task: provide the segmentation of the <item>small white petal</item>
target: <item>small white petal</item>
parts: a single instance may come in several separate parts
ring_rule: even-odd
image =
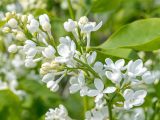
[[[108,88],[104,89],[103,93],[112,93],[116,91],[116,88],[114,87],[106,87]]]
[[[94,82],[94,84],[97,90],[102,91],[104,89],[104,85],[102,81],[103,80],[97,79],[95,79]]]
[[[96,31],[101,28],[102,24],[102,20],[99,24],[98,23],[96,27],[94,27],[93,31]]]
[[[99,93],[99,91],[97,90],[89,90],[87,94],[88,96],[93,97],[98,95]]]
[[[123,96],[126,100],[133,96],[134,92],[132,89],[126,89],[123,94]]]

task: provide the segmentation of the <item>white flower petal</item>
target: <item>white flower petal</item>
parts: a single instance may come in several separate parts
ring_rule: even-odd
[[[62,44],[61,43],[58,47],[58,51],[59,55],[63,56],[64,57],[68,57],[70,53],[69,46]]]
[[[88,96],[93,97],[98,95],[99,93],[99,91],[97,90],[89,90],[87,94]]]
[[[127,100],[131,98],[134,94],[134,91],[131,89],[126,89],[123,94],[123,97]]]
[[[116,88],[114,87],[106,87],[108,88],[104,89],[103,93],[112,93],[116,91]]]
[[[95,79],[94,82],[94,84],[97,90],[102,91],[104,89],[104,85],[102,81],[103,80],[97,79]]]
[[[138,99],[142,99],[147,95],[147,91],[143,90],[139,90],[134,93],[134,97]]]
[[[95,26],[97,27],[94,27],[93,31],[96,31],[101,28],[102,24],[102,20],[100,23]]]
[[[70,91],[70,93],[74,93],[80,90],[80,88],[79,84],[74,84],[72,85],[71,85],[69,89]]]
[[[121,60],[117,60],[115,63],[116,68],[120,69],[124,66],[125,62],[124,59],[119,59]]]

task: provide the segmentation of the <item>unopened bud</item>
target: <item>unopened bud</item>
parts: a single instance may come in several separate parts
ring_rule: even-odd
[[[16,45],[14,44],[13,44],[9,46],[8,51],[12,53],[16,53],[18,49]]]
[[[5,33],[8,33],[12,30],[8,27],[5,27],[1,30]]]
[[[13,18],[12,18],[8,21],[8,25],[12,28],[16,28],[18,24],[17,20]]]
[[[16,39],[20,41],[24,41],[26,38],[24,33],[20,31],[18,33],[17,31]]]

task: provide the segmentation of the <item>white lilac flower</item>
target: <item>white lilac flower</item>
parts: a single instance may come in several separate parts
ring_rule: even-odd
[[[8,47],[8,52],[15,53],[16,53],[18,49],[17,46],[18,45],[13,44]]]
[[[109,79],[114,83],[119,84],[122,79],[123,75],[121,71],[125,69],[124,67],[125,61],[123,59],[117,60],[114,64],[113,61],[111,59],[107,58],[105,61],[106,63],[107,64],[103,66],[106,68],[106,75],[108,79]]]
[[[95,101],[96,102],[97,102],[103,98],[104,96],[104,94],[108,94],[112,93],[116,91],[116,88],[114,87],[108,87],[104,89],[104,83],[101,81],[103,80],[97,79],[94,80],[94,84],[96,88],[97,89],[93,89],[89,90],[87,95],[91,97],[92,97],[96,96]]]
[[[120,113],[118,115],[118,119],[123,120],[145,120],[145,116],[143,108],[137,108],[129,110],[125,111],[120,110],[122,111],[117,113]]]
[[[87,111],[85,115],[85,120],[106,120],[108,117],[108,108],[107,107],[103,107],[103,108],[98,110],[96,109],[92,109],[91,111]]]
[[[87,47],[91,46],[90,45],[90,33],[93,31],[97,31],[102,25],[102,20],[99,24],[95,25],[97,24],[94,22],[88,22],[88,18],[84,16],[80,18],[78,24],[81,30],[81,32],[86,34],[87,40]]]
[[[76,22],[71,19],[68,19],[68,21],[64,22],[64,27],[67,32],[71,32],[75,30],[76,28]]]
[[[37,51],[36,47],[35,47],[28,49],[28,51],[26,52],[26,56],[27,58],[31,58],[35,57],[38,51]]]
[[[55,108],[55,109],[50,108],[49,110],[45,115],[45,120],[71,120],[71,119],[68,115],[68,113],[66,109],[63,105],[59,105],[59,108]]]
[[[144,67],[143,68],[143,64],[142,60],[139,59],[133,62],[134,61],[131,61],[129,62],[127,66],[127,74],[130,80],[131,79],[132,81],[136,81],[137,80],[136,77],[141,76],[145,73],[147,69]]]
[[[25,44],[23,47],[24,52],[26,52],[31,48],[36,47],[36,43],[30,40],[27,40],[26,39]]]
[[[8,22],[9,27],[14,28],[16,28],[18,24],[17,20],[13,18],[11,18]]]
[[[27,28],[30,33],[33,34],[38,31],[39,27],[39,22],[33,18],[32,18],[28,24],[27,23]]]
[[[34,58],[28,58],[26,59],[25,60],[25,66],[29,68],[32,68],[36,66],[36,62],[32,59]]]
[[[59,84],[58,83],[63,79],[65,75],[64,72],[59,73],[61,74],[62,74],[59,78],[55,80],[55,78],[56,74],[59,74],[57,73],[52,73],[54,72],[51,73],[47,73],[47,74],[43,76],[42,81],[47,84],[47,89],[48,87],[51,91],[56,92],[59,88]]]
[[[41,25],[43,30],[50,33],[51,29],[51,26],[49,18],[47,14],[42,14],[44,15],[40,15],[39,18],[40,25]]]
[[[47,84],[47,88],[50,88],[50,90],[55,92],[56,91],[59,89],[59,85],[58,84],[55,80],[55,75],[53,73],[49,73],[45,75],[44,75],[42,79],[42,81],[46,83]]]
[[[94,71],[98,73],[100,76],[104,76],[105,74],[104,66],[101,62],[97,61],[94,65],[93,67]]]
[[[145,72],[142,76],[142,80],[147,84],[150,84],[154,82],[156,78],[156,75],[153,74],[149,71]]]
[[[83,96],[87,95],[88,89],[88,87],[86,86],[84,74],[81,72],[80,73],[78,77],[74,77],[70,79],[70,83],[71,85],[69,89],[70,91],[70,93],[74,93],[78,91],[80,91],[80,95]]]
[[[49,46],[45,48],[42,52],[43,56],[47,58],[53,58],[56,51],[55,50],[50,44]]]
[[[124,100],[125,98],[124,104],[124,108],[128,110],[129,109],[133,107],[134,106],[139,106],[143,104],[144,103],[144,99],[147,94],[148,93],[144,90],[140,90],[134,91],[131,89],[126,89],[123,94]]]
[[[76,39],[77,40],[78,40],[78,36],[76,26],[77,28],[77,22],[72,20],[73,19],[68,19],[68,21],[64,22],[64,29],[68,32],[72,32],[72,33]]]
[[[20,41],[24,41],[26,39],[25,35],[22,31],[18,31],[16,35],[16,39]]]
[[[60,40],[60,44],[57,48],[58,52],[60,56],[55,58],[55,61],[61,63],[66,63],[71,61],[69,60],[72,60],[74,55],[76,51],[76,46],[74,42],[75,41],[73,41],[68,37],[63,38],[65,37],[61,37]]]

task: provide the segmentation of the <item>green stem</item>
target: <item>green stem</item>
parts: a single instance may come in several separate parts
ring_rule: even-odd
[[[69,10],[70,15],[73,20],[75,19],[75,15],[74,14],[72,5],[70,0],[67,0],[68,4]]]
[[[76,58],[73,59],[75,60],[83,65],[88,68],[89,71],[98,78],[102,79],[101,78],[93,69],[91,69],[93,68],[88,65],[89,64],[84,63],[80,60]]]
[[[112,115],[112,105],[110,101],[108,101],[108,108],[109,116],[109,120],[113,120]]]

